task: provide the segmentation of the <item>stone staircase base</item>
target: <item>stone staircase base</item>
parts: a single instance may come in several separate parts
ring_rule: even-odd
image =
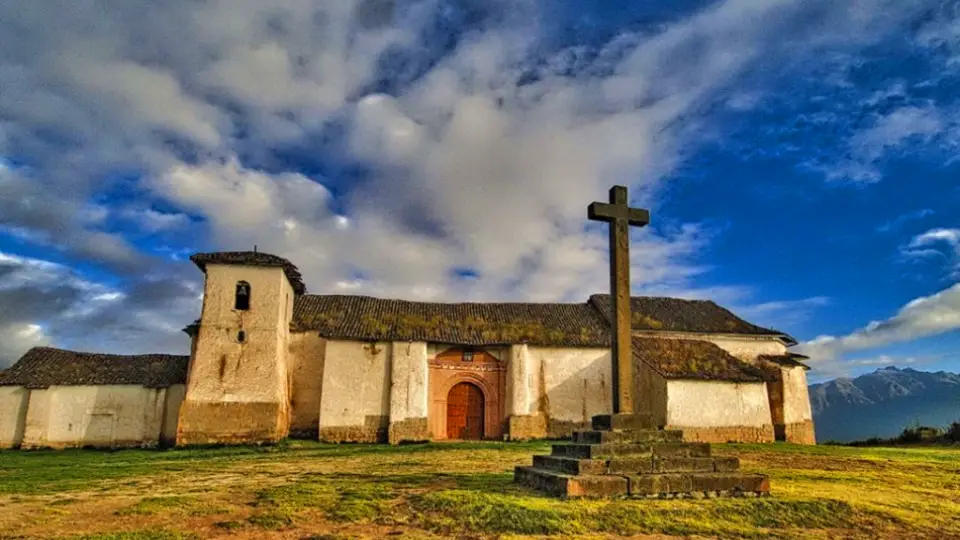
[[[709,498],[721,496],[769,496],[769,478],[765,475],[739,472],[739,460],[734,457],[712,457],[709,443],[682,443],[682,432],[656,429],[650,417],[643,414],[596,415],[592,420],[593,430],[574,432],[571,443],[553,445],[551,454],[534,456],[533,466],[516,466],[514,477],[515,482],[555,496],[567,498],[594,498],[617,497],[646,498]]]

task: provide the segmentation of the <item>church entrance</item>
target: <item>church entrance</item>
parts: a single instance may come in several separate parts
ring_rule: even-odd
[[[483,438],[484,430],[484,397],[482,391],[475,385],[464,381],[453,386],[449,392],[447,399],[447,439],[478,440]]]

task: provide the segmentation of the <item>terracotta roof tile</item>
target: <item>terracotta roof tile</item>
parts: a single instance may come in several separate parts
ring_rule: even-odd
[[[185,383],[189,356],[159,354],[137,355],[132,356],[77,352],[47,347],[36,347],[29,350],[18,362],[8,369],[0,372],[0,386],[23,386],[34,390],[51,386],[122,385],[140,385],[150,388],[162,388]]]
[[[718,346],[708,341],[675,339],[633,337],[633,355],[667,379],[683,379],[737,382],[762,382],[775,380],[771,374],[731,355]]]

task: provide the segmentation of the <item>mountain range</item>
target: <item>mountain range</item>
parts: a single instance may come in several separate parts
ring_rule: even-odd
[[[817,439],[820,443],[829,441],[846,442],[874,437],[889,438],[900,434],[904,427],[914,424],[944,428],[954,421],[960,421],[960,374],[945,372],[926,372],[908,368],[886,367],[854,378],[839,378],[827,382],[810,385],[809,389]]]

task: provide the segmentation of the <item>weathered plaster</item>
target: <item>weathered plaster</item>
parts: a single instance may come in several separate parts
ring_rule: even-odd
[[[323,385],[323,372],[326,356],[327,340],[312,332],[290,333],[288,355],[290,361],[291,417],[290,436],[318,439],[318,423]]]
[[[527,370],[532,382],[530,388],[534,389],[537,403],[533,413],[540,413],[546,417],[548,437],[567,437],[573,430],[589,427],[592,416],[609,413],[612,409],[611,374],[612,370],[610,350],[605,348],[551,348],[529,346]]]
[[[667,400],[666,429],[684,430],[684,439],[689,441],[712,442],[738,441],[743,442],[768,442],[774,439],[772,420],[766,385],[762,383],[736,383],[711,381],[667,380]]]
[[[23,438],[30,390],[17,386],[0,386],[0,448],[14,448],[19,447]]]
[[[180,408],[186,393],[186,386],[178,384],[170,386],[166,389],[165,396],[163,421],[160,436],[160,443],[164,445],[175,445]]]
[[[431,435],[427,420],[429,412],[429,402],[427,344],[423,342],[393,342],[391,349],[390,419],[388,439],[391,444],[407,441],[421,441],[430,440]]]
[[[667,381],[657,372],[641,361],[635,361],[635,372],[638,391],[637,404],[640,412],[650,413],[654,424],[659,427],[667,425]]]
[[[803,444],[815,444],[815,435],[805,369],[800,367],[781,368],[783,395],[783,417],[785,441]]]
[[[328,340],[324,364],[319,419],[319,438],[327,442],[367,442],[386,441],[390,411],[391,367],[391,342],[366,342],[339,340]]]
[[[232,265],[208,264],[206,274],[203,306],[194,355],[190,363],[189,383],[178,426],[177,444],[224,442],[255,442],[274,441],[286,436],[289,428],[289,386],[287,356],[292,289],[282,269]],[[249,283],[251,291],[250,308],[246,310],[234,310],[235,283],[242,280]],[[244,335],[242,342],[239,336],[241,330]]]
[[[102,386],[55,386],[45,389],[31,391],[26,418],[22,448],[44,447],[61,448],[81,446],[115,447],[138,446],[154,446],[158,444],[163,424],[166,389],[150,389],[133,385],[106,385]]]

